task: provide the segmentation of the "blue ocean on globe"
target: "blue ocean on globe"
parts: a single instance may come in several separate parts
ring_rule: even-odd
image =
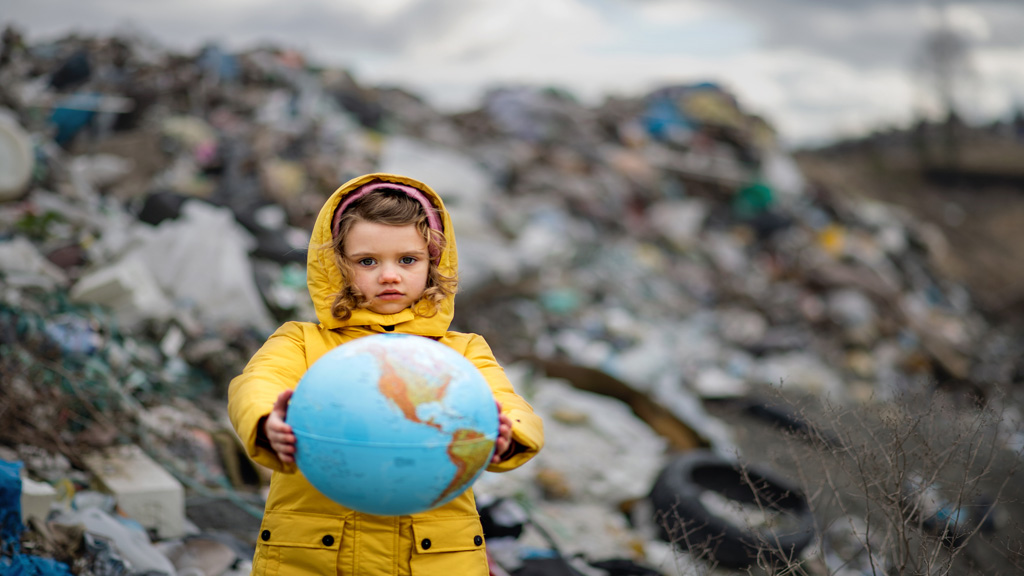
[[[358,511],[378,515],[407,515],[435,508],[457,497],[481,475],[493,454],[498,428],[498,412],[488,383],[473,364],[452,349],[429,338],[399,334],[379,334],[353,340],[326,353],[310,367],[299,382],[290,402],[286,418],[297,438],[296,465],[314,487],[334,501]]]

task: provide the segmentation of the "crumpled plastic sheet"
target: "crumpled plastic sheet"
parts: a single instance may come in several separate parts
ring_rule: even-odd
[[[115,547],[109,540],[87,532],[83,535],[86,551],[86,555],[89,560],[89,573],[95,576],[128,576],[133,574],[128,568]]]

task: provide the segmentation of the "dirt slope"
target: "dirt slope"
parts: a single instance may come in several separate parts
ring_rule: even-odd
[[[916,218],[935,225],[945,236],[948,253],[940,264],[950,278],[966,286],[970,291],[977,307],[994,321],[1024,318],[1024,144],[1003,142],[972,146],[964,155],[960,165],[970,168],[989,164],[982,170],[971,170],[970,174],[992,174],[998,170],[1005,178],[970,177],[958,179],[929,177],[918,156],[909,152],[908,147],[874,142],[822,151],[798,153],[797,160],[809,180],[837,194],[866,197],[903,207]],[[999,159],[1000,168],[991,166],[993,157]]]

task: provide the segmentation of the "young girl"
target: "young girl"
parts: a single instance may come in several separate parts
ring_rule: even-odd
[[[314,489],[295,465],[296,440],[285,420],[290,395],[307,368],[330,349],[359,337],[385,332],[407,333],[430,337],[453,348],[475,364],[490,385],[500,409],[498,439],[489,472],[513,470],[533,457],[543,445],[542,422],[527,402],[517,395],[482,336],[448,331],[454,311],[458,257],[451,222],[439,196],[423,183],[396,175],[370,173],[344,184],[328,198],[315,223],[307,260],[307,283],[320,323],[286,322],[267,341],[229,386],[228,407],[230,418],[252,459],[274,470],[254,560],[253,574],[320,575],[488,575],[488,567],[482,530],[471,489],[436,509],[408,516],[388,517],[359,513],[333,502]]]

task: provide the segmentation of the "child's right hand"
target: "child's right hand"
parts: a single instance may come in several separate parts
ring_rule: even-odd
[[[285,421],[289,401],[292,395],[293,390],[284,390],[277,398],[271,412],[265,422],[265,433],[272,449],[277,453],[278,457],[282,462],[289,463],[295,462],[296,440],[291,428]]]

